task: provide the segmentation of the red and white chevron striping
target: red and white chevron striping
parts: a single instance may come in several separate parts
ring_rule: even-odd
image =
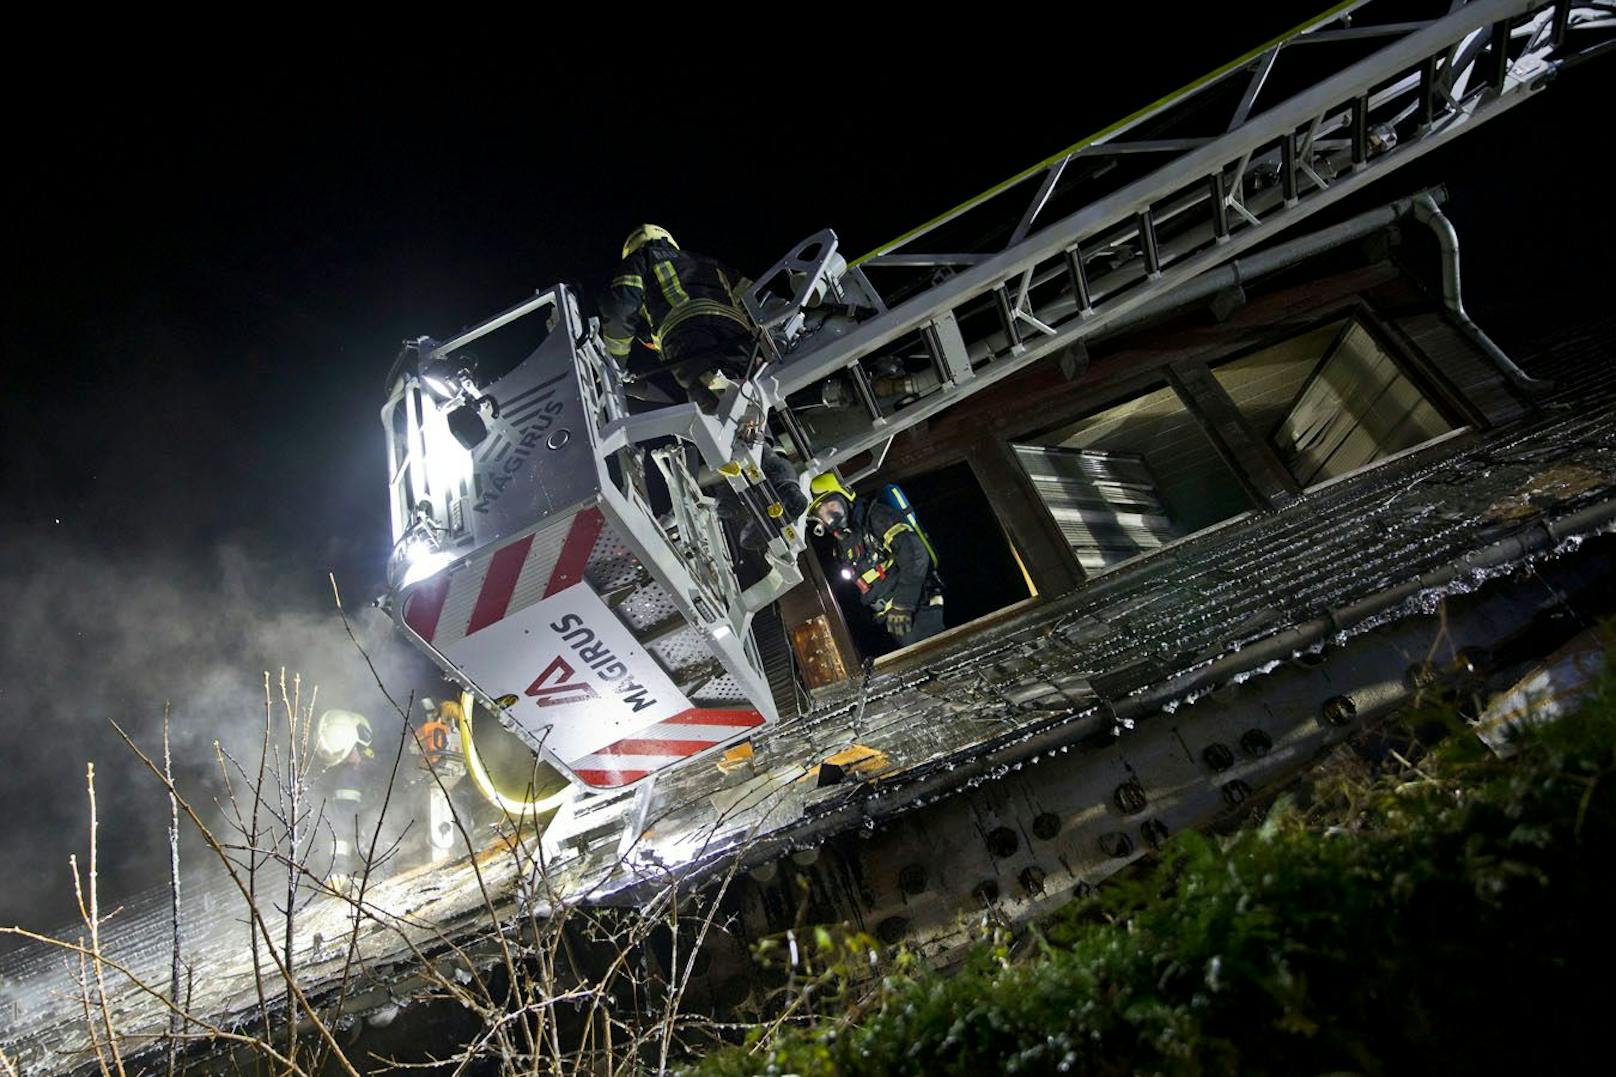
[[[691,708],[600,749],[574,763],[572,769],[581,780],[594,787],[615,787],[629,784],[653,772],[735,738],[763,723],[762,715],[751,709],[713,709]]]
[[[473,560],[461,571],[444,573],[417,586],[405,601],[404,622],[423,640],[441,649],[504,619],[508,615],[582,580],[605,524],[600,509],[591,507],[577,514],[566,527],[525,535]]]

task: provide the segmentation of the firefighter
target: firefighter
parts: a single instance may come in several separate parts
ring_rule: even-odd
[[[827,530],[834,539],[842,577],[852,580],[860,593],[860,601],[901,647],[932,637],[945,628],[942,586],[929,545],[910,515],[879,500],[858,499],[832,473],[824,473],[812,480],[810,514],[813,523]]]
[[[368,761],[374,758],[371,724],[362,714],[344,710],[327,710],[320,715],[315,732],[315,758],[320,768],[315,783],[325,798],[324,813],[334,837],[332,868],[333,884],[338,886],[361,871],[364,852],[361,819],[365,807],[364,784]]]
[[[712,258],[682,251],[670,233],[657,225],[645,224],[633,230],[623,244],[621,262],[600,307],[603,339],[610,355],[626,370],[636,339],[660,355],[662,365],[700,410],[709,415],[716,413],[721,392],[747,376],[758,346],[753,327],[738,298],[747,282]],[[808,506],[795,471],[780,455],[767,447],[762,454],[762,471],[778,495],[786,520],[795,521]],[[742,530],[741,545],[752,550],[767,546],[768,536],[750,519]],[[720,497],[720,515],[731,520],[745,518],[737,498]]]
[[[721,391],[746,376],[757,345],[751,324],[737,297],[745,282],[712,258],[682,251],[667,230],[645,223],[630,233],[622,248],[622,260],[601,305],[602,334],[608,351],[621,364],[629,359],[636,338],[659,354],[663,368],[672,375],[691,401],[708,414],[715,413]]]

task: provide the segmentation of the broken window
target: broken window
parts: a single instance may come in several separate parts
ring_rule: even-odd
[[[1243,487],[1174,389],[1165,386],[1013,448],[1039,494],[1085,571],[1099,570],[1235,516],[1251,507]]]
[[[1362,321],[1350,317],[1214,368],[1213,374],[1255,430],[1304,488],[1339,476],[1449,431],[1454,427],[1403,370]]]

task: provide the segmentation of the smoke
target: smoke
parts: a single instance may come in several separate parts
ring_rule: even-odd
[[[0,750],[0,861],[7,873],[0,891],[0,923],[52,929],[77,917],[67,856],[87,857],[88,823],[85,764],[94,761],[100,822],[99,849],[103,908],[123,895],[163,884],[167,877],[167,799],[159,784],[110,728],[114,720],[160,761],[162,716],[169,709],[176,778],[201,815],[216,818],[225,794],[213,748],[215,739],[246,766],[257,761],[264,721],[263,676],[271,672],[279,721],[279,673],[300,674],[305,705],[317,689],[316,713],[331,706],[360,711],[373,720],[378,758],[390,761],[403,726],[341,622],[326,578],[317,571],[289,568],[237,546],[220,546],[204,557],[129,556],[35,539],[0,544],[0,589],[10,608],[0,622],[0,722],[7,735]],[[343,594],[349,624],[399,706],[438,683],[429,664],[406,645],[386,615],[368,605],[368,596]],[[193,836],[186,854],[194,868],[200,851]]]

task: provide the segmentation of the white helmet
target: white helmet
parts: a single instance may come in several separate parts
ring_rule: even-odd
[[[369,721],[359,713],[342,710],[327,710],[321,714],[316,728],[315,743],[316,756],[323,766],[330,767],[341,763],[356,751],[364,758],[372,758],[372,730]]]

